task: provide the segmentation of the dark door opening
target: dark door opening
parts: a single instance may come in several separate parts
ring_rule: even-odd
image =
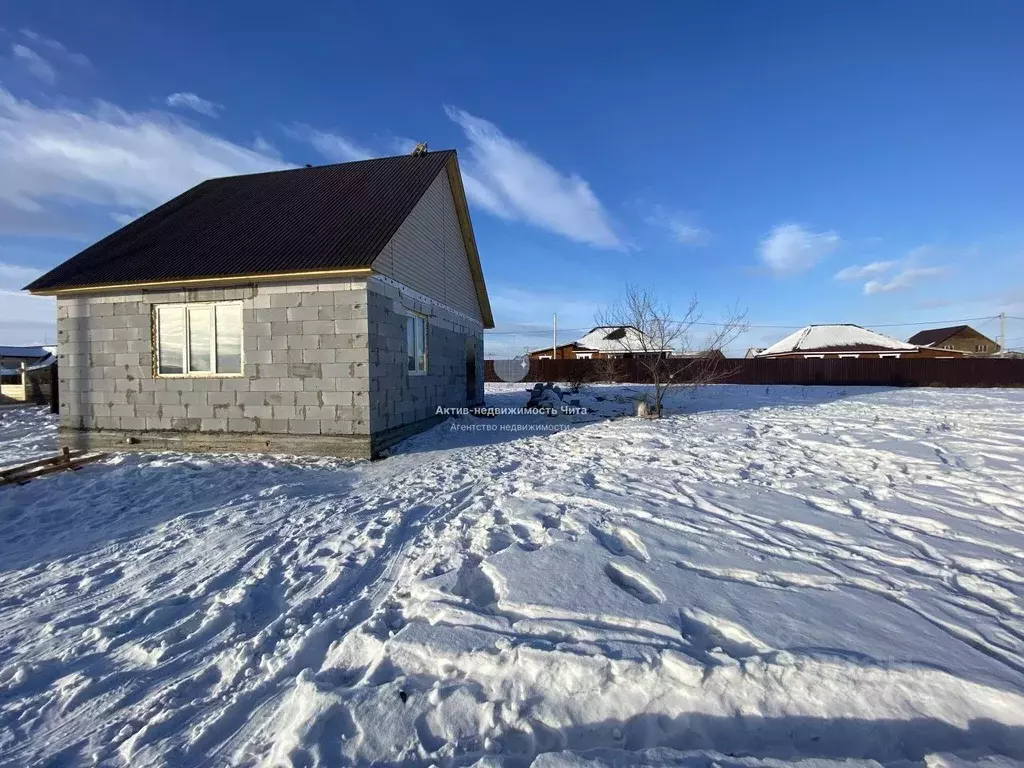
[[[467,404],[474,405],[477,403],[477,386],[476,363],[476,340],[471,338],[466,340],[466,392]]]

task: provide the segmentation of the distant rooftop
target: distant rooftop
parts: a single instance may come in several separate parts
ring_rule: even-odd
[[[824,325],[809,325],[791,334],[760,352],[756,356],[761,357],[794,352],[830,350],[842,349],[846,348],[872,350],[876,349],[913,350],[915,346],[853,324],[826,324]]]
[[[50,350],[41,346],[0,346],[0,357],[35,358],[42,358],[50,354]]]

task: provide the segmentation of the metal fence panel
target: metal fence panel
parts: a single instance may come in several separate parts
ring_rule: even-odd
[[[710,373],[715,383],[762,385],[804,385],[974,387],[1024,387],[1024,359],[978,358],[953,359],[933,358],[844,358],[814,359],[792,358],[770,359],[728,359],[700,365],[700,374]],[[616,360],[615,370],[610,370],[606,361],[590,360],[533,360],[522,382],[559,381],[638,383],[650,383],[649,371],[636,359]],[[691,361],[673,361],[676,381],[685,383],[693,380],[698,370]],[[489,382],[503,381],[495,373],[493,361],[487,360],[485,364],[485,380]]]

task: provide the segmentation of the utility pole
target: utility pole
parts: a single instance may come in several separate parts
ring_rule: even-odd
[[[1000,354],[1005,353],[1005,331],[1006,315],[1003,311],[1000,315],[1000,339],[999,337]]]
[[[552,360],[557,359],[557,313],[553,313],[553,335],[552,356]]]

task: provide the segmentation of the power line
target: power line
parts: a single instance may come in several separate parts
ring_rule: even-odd
[[[863,323],[864,327],[874,328],[897,327],[926,326],[931,325],[940,326],[946,324],[962,324],[970,322],[986,322],[999,319],[999,315],[982,317],[899,323]],[[547,334],[550,330],[546,328],[539,328],[535,330],[507,331],[486,331],[488,335],[494,336],[509,335],[524,335]],[[757,324],[747,324],[746,329],[799,329],[807,325]],[[698,321],[700,322],[691,322],[683,320],[674,320],[674,322],[683,322],[689,325],[718,327],[726,324]],[[560,333],[589,332],[593,327],[586,328],[566,328],[560,329]],[[1024,319],[1007,315],[1006,319],[1020,320]]]

